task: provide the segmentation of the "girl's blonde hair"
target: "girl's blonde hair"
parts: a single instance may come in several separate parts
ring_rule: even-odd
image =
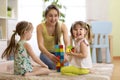
[[[77,21],[73,24],[72,25],[70,30],[71,36],[74,40],[73,31],[72,30],[77,26],[75,25],[79,25],[87,31],[86,35],[85,36],[91,45],[92,41],[92,35],[91,26],[85,22],[81,21]]]
[[[12,35],[10,41],[9,45],[7,47],[3,53],[1,57],[4,58],[4,57],[9,58],[9,57],[11,54],[15,54],[19,46],[16,41],[15,38],[16,35],[18,34],[20,36],[24,35],[24,32],[27,31],[31,30],[33,27],[32,23],[30,22],[24,21],[20,21],[22,22],[18,22],[17,26],[16,24],[16,29]]]

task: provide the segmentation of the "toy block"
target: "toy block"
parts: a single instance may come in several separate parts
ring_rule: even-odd
[[[55,52],[55,56],[60,56],[60,52]]]
[[[68,46],[66,50],[67,54],[68,53],[72,52],[70,51],[74,52],[75,52],[75,51],[74,47],[70,46]]]
[[[73,49],[71,48],[73,48],[70,44],[67,48]]]
[[[60,48],[60,52],[63,52],[64,51],[63,48]]]
[[[59,48],[63,48],[63,45],[59,45]]]
[[[55,52],[60,52],[59,48],[57,48],[56,47]]]
[[[62,57],[60,56],[55,56],[59,59]]]
[[[59,69],[60,67],[61,66],[56,66],[56,69]]]
[[[62,68],[57,68],[57,72],[60,72],[60,69]]]
[[[60,68],[61,64],[60,62],[59,62],[55,65],[58,67],[59,66]]]
[[[59,45],[55,45],[55,49],[59,48]]]
[[[64,65],[64,63],[61,63],[61,67],[65,66]]]
[[[64,56],[64,52],[62,52],[61,51],[60,56]]]
[[[71,50],[73,52],[75,52],[74,46]]]
[[[63,62],[64,60],[65,59],[60,59],[60,62]]]
[[[66,50],[67,54],[68,53],[71,51],[68,47]]]
[[[64,56],[60,56],[60,60],[65,58],[64,57]]]

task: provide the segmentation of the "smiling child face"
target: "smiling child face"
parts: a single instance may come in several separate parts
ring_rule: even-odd
[[[85,34],[86,34],[86,30],[82,27],[80,26],[82,25],[76,24],[73,30],[73,34],[74,38],[79,38],[80,39],[84,38]]]

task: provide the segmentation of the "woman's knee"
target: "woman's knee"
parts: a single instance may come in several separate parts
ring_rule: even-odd
[[[49,59],[46,55],[42,54],[41,53],[40,58],[49,68],[50,69],[51,69],[55,70],[56,68],[56,66],[53,61]]]

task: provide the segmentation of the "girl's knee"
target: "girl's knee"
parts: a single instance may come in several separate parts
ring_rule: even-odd
[[[60,73],[65,73],[67,68],[68,67],[62,67],[60,71],[62,72]]]
[[[45,70],[44,70],[46,74],[49,74],[51,71],[50,70],[46,68]]]
[[[39,71],[41,75],[48,75],[51,71],[47,68],[41,68],[37,71]]]
[[[61,72],[64,73],[71,72],[71,68],[73,67],[70,66],[66,66],[61,68]]]

